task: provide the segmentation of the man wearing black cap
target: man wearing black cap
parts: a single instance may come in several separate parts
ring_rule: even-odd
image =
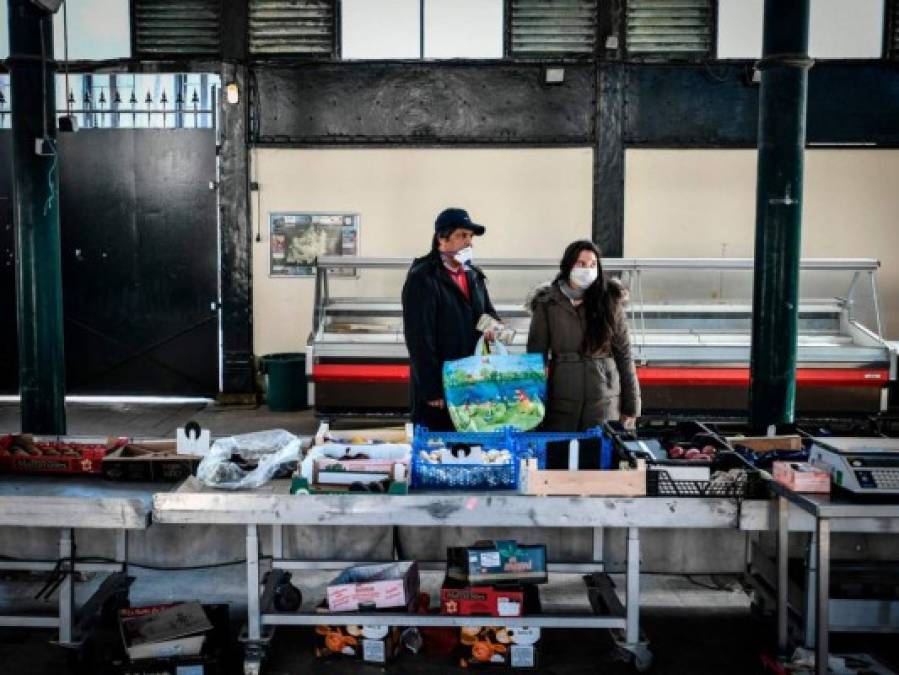
[[[442,381],[442,363],[472,355],[480,335],[478,325],[484,315],[499,321],[489,296],[483,272],[472,264],[472,238],[485,234],[485,227],[472,222],[466,210],[458,208],[446,208],[436,219],[431,253],[413,261],[403,288],[402,297],[405,338],[410,357],[411,377],[412,421],[436,431],[452,430],[453,426],[445,402]],[[484,335],[489,339],[495,338],[492,330],[487,330]]]

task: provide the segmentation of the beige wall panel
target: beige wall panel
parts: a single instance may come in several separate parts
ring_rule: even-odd
[[[624,251],[626,256],[685,257],[752,256],[754,244],[756,154],[754,150],[628,150],[626,160],[626,181]],[[873,257],[883,262],[878,281],[888,337],[899,339],[899,184],[899,150],[817,149],[806,153],[806,168],[802,255],[810,257]],[[736,297],[743,292],[748,281],[726,280],[716,287],[711,275],[700,275],[700,283],[710,296]],[[807,291],[814,281],[803,277],[803,285]]]
[[[311,326],[314,279],[269,278],[267,214],[279,211],[344,211],[361,213],[360,254],[367,256],[415,256],[428,251],[436,214],[448,205],[467,208],[475,220],[488,226],[488,235],[475,241],[477,257],[557,257],[571,239],[590,236],[592,213],[592,151],[588,148],[566,149],[261,149],[254,151],[254,177],[260,184],[258,215],[256,194],[252,194],[253,224],[261,214],[262,241],[253,245],[254,342],[256,354],[302,350]],[[367,276],[364,286],[358,281],[339,281],[343,288],[368,296],[397,291],[402,277]],[[498,274],[490,289],[495,298],[520,293],[520,289],[504,289]]]

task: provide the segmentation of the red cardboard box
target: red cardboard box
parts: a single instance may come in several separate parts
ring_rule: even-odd
[[[441,613],[449,615],[505,617],[518,617],[524,615],[524,591],[522,587],[517,585],[503,586],[456,586],[445,581],[440,592],[440,601]]]
[[[99,474],[102,470],[102,461],[108,452],[128,443],[128,438],[90,438],[55,436],[33,436],[29,434],[10,434],[0,437],[0,471],[11,473],[42,474]]]

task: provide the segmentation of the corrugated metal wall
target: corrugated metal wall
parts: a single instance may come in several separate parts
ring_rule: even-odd
[[[899,0],[886,0],[889,4],[887,15],[888,23],[887,29],[886,47],[884,57],[899,61]]]
[[[288,55],[331,56],[335,49],[335,5],[333,0],[249,0],[249,52],[255,55]]]
[[[591,55],[595,50],[597,6],[596,0],[513,0],[511,7],[511,55],[516,56],[565,55]]]
[[[626,16],[627,28],[627,53],[632,56],[655,57],[679,57],[690,58],[706,56],[712,54],[713,34],[713,11],[710,0],[627,0]]]
[[[217,55],[220,49],[221,0],[195,0],[187,4],[181,0],[133,0],[132,32],[135,56],[157,56],[163,54],[196,55]]]

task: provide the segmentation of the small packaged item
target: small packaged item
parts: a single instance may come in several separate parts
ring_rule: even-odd
[[[495,542],[481,541],[470,547],[451,547],[447,549],[447,577],[455,581],[470,584],[521,583],[547,583],[547,558],[545,545],[520,545],[513,540],[499,540]]]
[[[518,617],[524,614],[525,595],[524,588],[517,584],[467,586],[445,579],[440,591],[440,601],[441,613],[448,615],[469,616]]]
[[[773,465],[773,479],[795,492],[820,493],[831,493],[831,477],[830,473],[806,462],[775,461]]]
[[[541,634],[540,627],[525,627],[467,626],[460,629],[459,664],[463,668],[474,667],[504,666],[514,668],[537,668],[537,644]]]
[[[334,626],[330,625],[320,625],[315,628],[316,641],[315,646],[315,655],[319,658],[338,656],[349,657],[367,662],[384,664],[395,658],[401,650],[403,628],[396,626],[372,625],[367,626],[357,625]]]

